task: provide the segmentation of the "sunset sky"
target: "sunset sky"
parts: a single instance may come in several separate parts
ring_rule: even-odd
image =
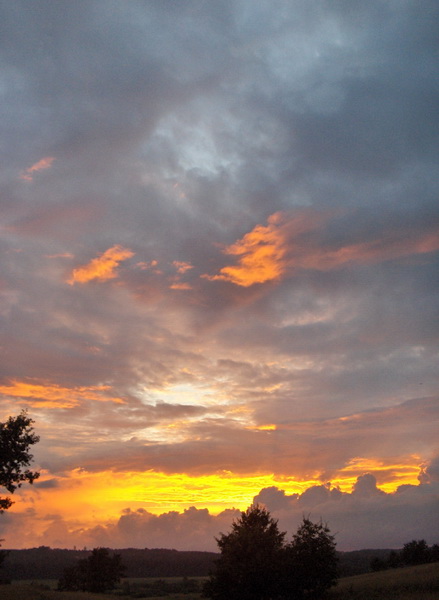
[[[400,546],[414,538],[439,543],[439,372],[438,31],[439,3],[427,0],[0,0],[0,109],[1,115],[0,214],[0,422],[26,408],[41,439],[32,451],[41,479],[14,494],[15,505],[0,517],[0,537],[4,547],[136,547],[216,550],[215,536],[228,530],[234,517],[254,501],[266,505],[290,537],[305,514],[328,523],[340,550]]]

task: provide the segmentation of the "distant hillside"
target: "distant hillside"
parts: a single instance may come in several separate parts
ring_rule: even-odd
[[[352,576],[369,572],[372,559],[378,557],[379,559],[386,560],[392,550],[386,549],[364,549],[359,551],[337,552],[339,560],[338,570],[340,577]]]
[[[121,555],[123,563],[126,567],[126,576],[131,577],[203,576],[207,575],[218,555],[214,553],[193,551],[180,551],[165,549],[119,549],[113,551]],[[20,550],[11,550],[6,558],[0,571],[0,577],[4,579],[18,580],[31,579],[58,579],[65,568],[74,564],[79,559],[89,556],[92,551],[80,550],[51,549],[46,546],[32,549]]]
[[[207,576],[218,554],[210,552],[192,551],[179,551],[167,549],[122,549],[113,551],[120,554],[128,577],[182,577]],[[0,578],[15,580],[32,579],[58,579],[66,567],[72,565],[79,559],[88,556],[91,551],[78,550],[52,549],[44,547],[22,550],[10,550],[0,572]],[[339,572],[342,577],[369,572],[372,558],[377,557],[385,559],[391,550],[361,550],[350,552],[339,552]]]

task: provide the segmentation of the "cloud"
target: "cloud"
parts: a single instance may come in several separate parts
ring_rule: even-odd
[[[281,490],[274,489],[261,491],[253,501],[263,503],[278,518],[280,528],[294,533],[304,514],[316,521],[321,519],[327,522],[336,539],[338,550],[354,550],[364,548],[400,548],[408,541],[417,537],[426,539],[431,544],[436,542],[432,532],[437,523],[437,512],[436,508],[438,489],[436,485],[403,486],[393,493],[387,493],[376,488],[376,481],[372,474],[365,474],[359,477],[352,493],[343,493],[329,486],[317,486],[310,488],[300,496],[286,496],[279,502]]]
[[[115,245],[96,258],[86,265],[74,269],[68,282],[72,285],[75,283],[85,283],[95,279],[103,281],[118,277],[115,271],[119,263],[135,255],[132,251],[119,245]]]
[[[237,265],[222,267],[217,275],[202,275],[211,281],[223,280],[245,287],[277,280],[302,270],[328,271],[341,268],[347,265],[363,265],[407,257],[412,255],[433,253],[439,249],[439,230],[426,231],[412,234],[408,229],[405,236],[402,229],[381,232],[382,236],[363,242],[334,246],[325,243],[323,228],[331,229],[331,220],[329,214],[304,211],[295,213],[275,213],[269,217],[267,226],[259,225],[235,243],[225,248],[225,254],[239,257]]]
[[[269,3],[234,0],[226,2],[56,2],[16,0],[2,3],[2,99],[0,110],[5,157],[0,166],[0,285],[2,413],[5,417],[28,405],[41,439],[34,455],[49,479],[62,476],[82,489],[72,509],[66,502],[67,480],[54,489],[31,489],[25,507],[38,510],[38,540],[52,522],[44,511],[50,494],[59,493],[48,512],[68,523],[68,532],[86,530],[104,543],[125,507],[158,515],[193,507],[216,513],[233,505],[243,509],[260,489],[276,487],[276,511],[296,493],[304,497],[293,506],[336,504],[337,485],[353,521],[362,504],[392,507],[398,486],[424,485],[401,489],[397,498],[428,495],[438,471],[431,459],[437,453],[437,274],[438,270],[437,133],[437,2],[310,3],[304,0]],[[34,546],[36,541],[22,533],[22,542]]]
[[[98,386],[70,388],[63,387],[56,384],[26,381],[13,381],[8,384],[0,386],[0,394],[10,397],[25,399],[28,405],[32,407],[45,408],[54,408],[63,409],[72,408],[79,405],[85,401],[100,401],[117,403],[122,404],[126,402],[123,399],[115,397],[109,396],[105,393],[110,389],[110,386]]]
[[[274,486],[262,489],[254,498],[253,502],[264,505],[279,522],[279,528],[288,533],[288,539],[295,532],[305,514],[313,521],[322,520],[327,523],[336,540],[338,550],[357,550],[367,548],[401,548],[405,542],[418,537],[426,539],[429,544],[437,542],[434,533],[437,528],[437,498],[439,490],[436,484],[421,484],[417,486],[402,486],[391,494],[376,489],[376,483],[372,475],[364,474],[358,481],[368,481],[368,489],[375,488],[374,493],[344,493],[328,485],[311,487],[301,494],[288,495],[281,489]],[[118,519],[87,526],[74,519],[65,521],[60,515],[48,514],[39,518],[34,512],[15,513],[9,512],[4,522],[5,547],[18,547],[30,539],[55,547],[92,546],[103,545],[118,548],[134,547],[147,548],[163,547],[181,550],[198,550],[219,551],[214,539],[221,533],[227,533],[240,513],[238,509],[226,509],[215,515],[205,509],[192,506],[181,511],[176,510],[155,514],[141,507],[122,509]],[[357,483],[356,490],[362,485]]]
[[[225,254],[240,257],[237,266],[228,266],[221,268],[220,274],[212,276],[204,276],[212,281],[219,280],[229,281],[240,286],[247,287],[257,283],[262,283],[279,279],[287,267],[284,260],[285,250],[285,241],[276,225],[280,216],[275,214],[269,217],[267,226],[258,225],[241,239],[224,250]]]
[[[49,169],[56,158],[48,156],[43,158],[35,163],[30,167],[25,170],[20,176],[20,178],[29,181],[33,181],[33,174],[43,170]]]

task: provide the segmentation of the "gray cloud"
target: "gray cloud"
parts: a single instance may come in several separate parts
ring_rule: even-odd
[[[0,169],[0,233],[1,395],[6,416],[27,405],[43,435],[35,456],[51,474],[85,466],[94,472],[109,465],[116,470],[146,469],[203,474],[225,469],[244,474],[262,472],[329,479],[357,457],[427,464],[438,451],[433,429],[437,402],[437,234],[439,225],[437,197],[437,3],[427,0],[420,4],[393,2],[334,2],[226,0],[220,7],[205,1],[169,2],[94,0],[59,4],[46,0],[0,2],[0,112],[4,160]],[[267,227],[285,237],[282,276],[246,287],[214,276],[239,262],[243,255],[230,253],[232,245]],[[73,271],[118,245],[133,254],[118,264],[112,279],[70,284]],[[37,386],[34,397],[14,391],[14,381]],[[43,387],[64,391],[57,403],[44,398]],[[435,462],[423,471],[424,483],[435,478]],[[282,215],[276,230],[267,219],[276,212]],[[352,497],[367,488],[368,479],[361,479]],[[270,432],[250,429],[269,424],[278,427]],[[321,487],[299,501],[326,493]],[[166,437],[166,426],[172,424],[175,438]],[[96,423],[103,437],[96,440]]]

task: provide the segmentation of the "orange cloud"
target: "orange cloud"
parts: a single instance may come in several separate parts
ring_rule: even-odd
[[[175,282],[170,285],[170,289],[175,290],[190,290],[193,288],[192,287],[189,283],[179,282]]]
[[[115,271],[120,262],[132,257],[135,254],[130,250],[119,245],[115,245],[107,250],[101,255],[94,259],[89,263],[73,270],[71,278],[68,280],[68,284],[83,283],[96,279],[103,281],[117,277]]]
[[[283,232],[278,226],[281,217],[281,213],[275,213],[269,217],[267,226],[258,225],[241,239],[225,249],[224,253],[240,257],[237,265],[223,267],[217,276],[203,276],[210,280],[225,280],[244,287],[248,287],[256,283],[262,283],[279,279],[288,267],[285,260],[286,244]]]
[[[212,281],[219,280],[227,281],[243,287],[248,287],[254,284],[278,280],[287,274],[299,269],[308,269],[326,271],[342,267],[347,264],[366,264],[432,252],[439,249],[439,232],[437,231],[403,237],[399,231],[387,233],[370,241],[330,248],[318,244],[318,233],[328,221],[329,215],[305,211],[292,216],[285,213],[275,213],[269,217],[267,226],[259,225],[224,250],[225,254],[239,257],[237,264],[224,266],[216,276],[205,275],[201,276]]]
[[[20,178],[29,181],[33,181],[33,173],[50,168],[52,164],[56,157],[45,157],[35,163],[30,167],[25,170],[20,176]]]
[[[193,267],[194,266],[189,263],[181,261],[173,261],[173,265],[177,270],[177,272],[182,274],[189,270],[193,268]]]
[[[12,397],[25,398],[29,400],[29,405],[34,407],[57,408],[71,408],[79,405],[85,400],[112,402],[121,404],[125,403],[123,399],[116,397],[108,396],[104,393],[111,388],[108,386],[99,386],[67,388],[52,384],[26,382],[14,380],[8,385],[4,385],[0,386],[0,394]]]

